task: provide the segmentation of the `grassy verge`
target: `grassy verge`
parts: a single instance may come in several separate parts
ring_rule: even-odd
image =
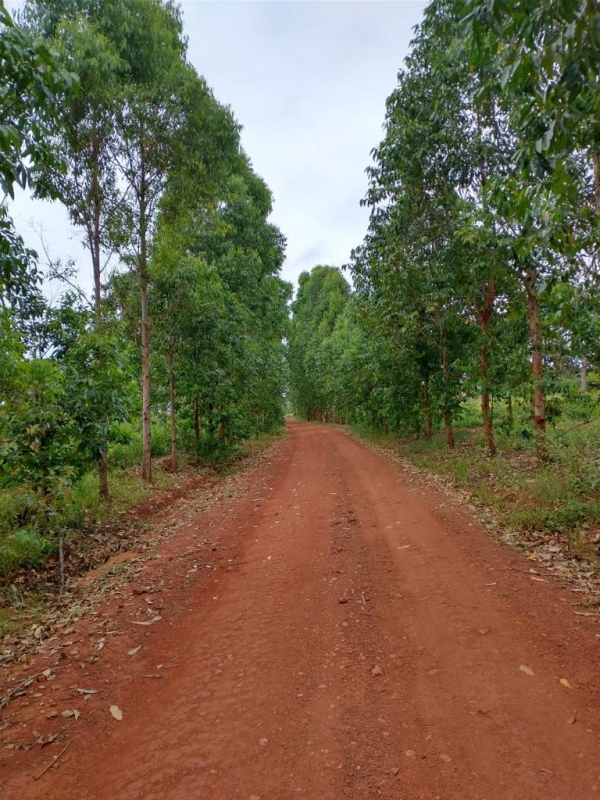
[[[269,434],[262,434],[238,445],[224,457],[197,465],[189,457],[181,456],[180,471],[176,474],[169,473],[164,460],[156,459],[153,469],[153,486],[146,486],[141,482],[139,467],[114,468],[109,475],[110,501],[100,501],[97,473],[88,473],[72,487],[61,506],[60,518],[55,527],[65,533],[70,575],[81,574],[110,555],[127,547],[128,538],[122,532],[143,506],[146,510],[145,517],[152,513],[154,499],[169,503],[169,497],[194,486],[194,478],[208,474],[224,475],[236,471],[250,458],[259,454],[284,433],[283,429]],[[57,536],[44,529],[42,516],[37,510],[40,500],[26,487],[0,488],[0,607],[17,607],[34,603],[36,591],[41,595],[54,591],[57,578]],[[0,634],[10,615],[7,611],[0,613]],[[128,459],[120,451],[118,461],[126,463]],[[144,526],[141,517],[137,522],[138,529]]]
[[[411,438],[397,438],[358,427],[352,429],[357,436],[403,457],[421,469],[446,477],[468,494],[471,502],[483,512],[487,520],[520,535],[523,541],[532,542],[557,539],[568,548],[571,557],[584,559],[600,570],[600,419],[582,425],[566,418],[548,431],[549,461],[542,465],[537,463],[532,442],[517,435],[498,434],[499,455],[492,459],[486,455],[481,428],[459,427],[456,431],[456,448],[449,451],[442,434],[429,441]]]

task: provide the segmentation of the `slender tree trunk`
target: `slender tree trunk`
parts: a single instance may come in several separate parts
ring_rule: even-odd
[[[514,430],[513,429],[514,423],[514,415],[512,395],[509,392],[507,400],[507,406],[508,426],[510,431]]]
[[[423,402],[424,424],[424,435],[426,440],[430,440],[432,437],[432,423],[429,390],[429,379],[427,375],[423,382]]]
[[[92,143],[93,173],[91,189],[93,208],[93,218],[92,245],[91,249],[92,253],[94,288],[94,306],[96,326],[99,326],[101,321],[101,221],[102,197],[98,174],[100,170],[100,151],[99,138],[95,136]]]
[[[102,323],[101,308],[101,225],[102,197],[99,176],[101,170],[100,157],[100,141],[97,135],[92,139],[92,167],[93,171],[91,185],[92,212],[91,231],[88,229],[93,270],[94,292],[94,315],[96,331],[100,329]],[[106,503],[109,499],[108,470],[108,439],[102,438],[102,451],[98,460],[99,495],[101,500]],[[94,119],[94,125],[98,121]]]
[[[592,153],[592,159],[594,178],[594,187],[595,209],[597,214],[600,214],[600,155],[597,150]]]
[[[482,419],[487,450],[490,457],[495,457],[497,453],[493,430],[490,402],[488,348],[487,336],[489,324],[492,315],[495,298],[495,282],[492,275],[489,279],[485,298],[482,307],[476,306],[481,336],[480,359],[480,373],[482,389],[481,399]]]
[[[487,391],[483,391],[481,397],[481,403],[483,424],[487,450],[490,457],[495,457],[497,453],[497,450],[494,438],[491,412],[490,393]]]
[[[143,126],[140,131],[140,150],[141,154],[140,165],[139,224],[139,240],[140,244],[139,261],[139,267],[141,291],[141,334],[142,356],[142,477],[143,483],[152,483],[151,444],[150,372],[150,328],[148,298],[149,283],[147,249],[148,225],[146,214],[147,190],[144,152],[145,150]]]
[[[447,446],[451,449],[455,448],[455,443],[452,424],[452,413],[447,407],[444,411],[444,419],[445,433]]]
[[[176,417],[176,397],[174,367],[174,348],[172,340],[169,342],[168,359],[169,393],[171,432],[171,471],[177,474],[178,470],[177,432]]]
[[[583,357],[581,361],[580,376],[580,390],[581,394],[586,394],[588,390],[588,381],[587,377],[588,363],[587,358]]]
[[[101,500],[105,502],[109,500],[108,469],[108,451],[104,448],[100,455],[98,462],[99,486],[99,495]]]
[[[447,446],[452,450],[455,446],[455,442],[452,424],[452,411],[449,405],[450,387],[450,368],[448,352],[446,348],[444,348],[443,355],[443,370],[445,395],[444,410],[444,423]]]
[[[197,391],[194,395],[193,409],[194,415],[194,445],[196,457],[196,463],[199,459],[200,445],[200,432],[199,409],[199,402],[198,395]]]
[[[546,423],[544,378],[543,369],[543,346],[540,320],[539,315],[539,300],[535,286],[537,275],[534,269],[528,268],[524,281],[527,297],[530,339],[532,350],[533,405],[537,452],[539,460],[545,460],[547,456],[546,447]]]
[[[141,275],[141,332],[142,354],[142,444],[143,448],[142,461],[142,480],[146,483],[150,483],[152,479],[151,448],[151,424],[150,401],[150,341],[148,299],[148,278],[145,268]]]
[[[59,562],[59,597],[62,597],[64,593],[66,585],[66,579],[64,555],[64,533],[61,531],[58,538]]]

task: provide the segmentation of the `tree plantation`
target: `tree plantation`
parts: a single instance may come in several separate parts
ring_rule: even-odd
[[[240,124],[188,61],[181,12],[171,0],[26,0],[14,20],[0,0],[1,123],[0,172],[5,199],[0,208],[0,571],[38,564],[48,553],[58,559],[64,583],[64,545],[94,528],[110,505],[154,482],[153,469],[219,461],[235,453],[246,439],[281,429],[286,403],[300,419],[352,425],[415,443],[419,453],[444,455],[465,484],[492,476],[511,492],[515,453],[527,457],[528,481],[546,481],[547,493],[570,509],[555,527],[592,523],[598,515],[598,424],[600,192],[600,15],[596,2],[543,1],[530,8],[516,1],[432,0],[385,106],[383,140],[373,149],[364,204],[370,212],[368,230],[343,269],[321,265],[300,276],[296,297],[281,276],[286,240],[270,219],[273,197],[240,144]],[[86,247],[88,261],[83,278],[69,258],[46,264],[46,272],[63,290],[49,302],[37,256],[25,246],[12,221],[10,200],[16,187],[63,205]]]
[[[597,71],[600,55],[600,15],[596,2],[487,3],[435,0],[428,5],[406,61],[386,105],[384,137],[374,151],[365,204],[370,210],[369,230],[347,267],[354,289],[337,269],[322,266],[302,275],[293,310],[289,355],[294,409],[305,418],[348,423],[397,435],[419,437],[425,444],[412,447],[426,467],[439,468],[440,433],[448,449],[455,448],[458,425],[463,455],[448,456],[449,470],[466,485],[490,478],[485,502],[502,486],[513,498],[522,490],[510,475],[521,470],[510,454],[537,452],[538,469],[528,466],[522,483],[546,481],[546,501],[568,507],[564,517],[524,515],[523,525],[565,528],[598,521],[598,375],[591,371],[600,357],[598,253],[600,245],[599,93]],[[500,444],[509,461],[500,464],[468,454],[468,443],[493,458]],[[535,494],[524,500],[530,506],[542,501]]]
[[[0,272],[2,345],[0,351],[0,567],[36,561],[47,551],[62,549],[64,541],[90,524],[89,507],[117,492],[132,491],[122,470],[141,462],[143,482],[152,481],[152,456],[170,456],[170,469],[177,472],[180,448],[195,459],[215,459],[231,454],[242,440],[282,424],[285,368],[283,346],[291,287],[279,278],[286,243],[281,232],[268,221],[272,195],[240,146],[240,128],[230,109],[221,105],[187,60],[179,8],[161,0],[30,0],[15,22],[1,5],[0,56],[3,74],[0,162],[4,193],[12,197],[15,184],[64,204],[87,246],[93,296],[80,290],[73,264],[55,262],[50,269],[65,288],[57,302],[49,304],[44,295],[34,253],[26,249],[11,223],[9,203],[0,208]]]
[[[600,788],[600,0],[431,0],[427,2],[181,2],[177,0],[0,0],[0,607],[0,798],[46,800],[592,800]],[[42,256],[33,251],[22,209],[34,209]],[[61,218],[44,239],[43,222]]]

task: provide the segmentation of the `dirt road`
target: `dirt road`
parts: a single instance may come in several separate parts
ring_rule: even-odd
[[[63,738],[72,742],[57,766],[35,782],[31,776],[61,748],[53,746],[16,770],[12,761],[0,769],[3,800],[18,798],[124,800],[343,800],[347,798],[393,798],[397,800],[535,800],[583,800],[600,796],[600,628],[597,619],[573,615],[573,595],[550,580],[532,580],[528,561],[493,540],[466,511],[402,472],[398,465],[340,431],[296,423],[269,463],[249,478],[244,494],[202,515],[171,539],[145,578],[161,588],[161,621],[140,630],[127,627],[128,603],[117,606],[123,635],[112,638],[106,654],[77,678],[103,690],[81,705],[83,715]],[[217,545],[211,570],[188,547],[206,533]],[[125,715],[120,723],[108,714],[108,706],[116,703]],[[136,634],[143,646],[135,656],[126,656]],[[137,593],[131,603],[145,600]]]

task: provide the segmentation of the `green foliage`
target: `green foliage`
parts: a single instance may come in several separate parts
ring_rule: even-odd
[[[0,175],[5,191],[12,195],[14,183],[62,201],[89,250],[94,283],[93,303],[77,285],[72,267],[51,269],[69,288],[50,306],[39,292],[34,253],[24,247],[4,207],[0,205],[0,572],[9,562],[35,563],[66,537],[87,529],[121,499],[123,485],[131,497],[140,495],[136,478],[122,476],[142,458],[144,480],[150,478],[151,456],[171,456],[170,469],[177,469],[177,452],[182,446],[197,459],[223,460],[238,451],[242,440],[282,426],[286,374],[283,343],[289,325],[287,307],[292,288],[279,278],[286,240],[268,220],[272,205],[271,193],[241,149],[238,123],[187,61],[179,7],[168,0],[26,0],[18,27],[0,4],[0,61],[5,82],[1,90]],[[114,274],[106,281],[105,265],[111,256],[119,258]],[[133,420],[142,412],[142,430]],[[108,504],[109,488],[116,496]]]
[[[425,466],[450,472],[458,483],[479,493],[481,502],[505,504],[508,522],[519,528],[563,532],[598,521],[597,436],[589,433],[598,415],[598,386],[591,376],[598,360],[600,176],[597,69],[600,15],[596,3],[542,2],[535,4],[470,0],[431,0],[396,85],[386,103],[383,140],[374,150],[365,204],[371,210],[368,233],[349,263],[355,291],[347,287],[338,305],[319,267],[301,278],[288,348],[292,406],[301,417],[351,422],[379,438],[393,434],[405,437],[403,449]],[[328,278],[332,286],[344,280],[335,270]],[[531,455],[535,443],[539,464]]]

